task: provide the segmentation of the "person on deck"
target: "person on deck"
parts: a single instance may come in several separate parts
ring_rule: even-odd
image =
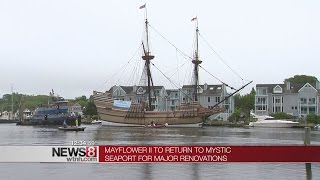
[[[63,125],[66,129],[67,126],[66,119],[65,121],[64,119]]]
[[[81,115],[78,115],[78,125],[81,126]]]
[[[78,118],[76,118],[75,123],[76,127],[78,127]]]

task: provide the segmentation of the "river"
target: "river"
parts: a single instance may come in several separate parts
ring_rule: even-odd
[[[239,128],[217,127],[193,128],[165,128],[159,129],[137,128],[127,128],[105,127],[97,125],[83,125],[87,127],[84,132],[68,132],[60,131],[55,128],[44,127],[18,126],[14,124],[0,124],[0,145],[71,145],[71,142],[76,140],[83,141],[94,141],[99,145],[299,145],[303,144],[304,133],[304,129],[286,128]],[[311,169],[306,168],[306,163],[121,163],[92,164],[70,163],[0,163],[0,180],[10,179],[14,180],[19,179],[28,179],[32,180],[39,179],[53,180],[64,179],[164,179],[173,179],[177,180],[194,179],[294,179],[320,179],[320,163],[311,163]],[[311,131],[311,144],[320,145],[320,131]]]

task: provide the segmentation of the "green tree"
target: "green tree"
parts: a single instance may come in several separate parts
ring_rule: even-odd
[[[240,113],[242,113],[246,116],[244,117],[249,117],[250,115],[250,110],[254,109],[255,97],[256,92],[254,88],[252,88],[251,92],[248,94],[242,96],[238,94],[234,96],[234,99],[235,109],[239,109],[240,111]]]
[[[87,106],[88,100],[86,97],[87,96],[82,95],[81,97],[76,97],[75,100],[76,103],[80,104],[80,105],[82,108]]]
[[[288,114],[284,112],[280,112],[276,113],[273,113],[269,115],[277,119],[292,119],[293,117],[293,116]]]
[[[94,116],[92,115],[97,115],[97,109],[95,105],[93,100],[93,96],[90,96],[90,97],[84,109],[84,114],[87,115]]]
[[[235,109],[234,113],[229,117],[229,121],[234,122],[235,123],[239,121],[241,116],[241,111],[243,110],[236,108],[238,109]]]
[[[320,116],[319,116],[315,114],[308,114],[306,117],[307,122],[310,123],[316,124],[320,124]]]
[[[52,98],[50,96],[44,95],[35,95],[37,96],[31,95],[25,95],[23,94],[13,93],[13,108],[14,112],[15,112],[19,110],[23,110],[26,108],[33,110],[41,105],[47,104],[49,102],[47,101],[52,102]],[[84,96],[76,97],[73,101],[73,99],[69,100],[70,102],[79,103],[84,110],[83,110],[85,115],[89,115],[94,116],[92,115],[97,115],[97,110],[95,105],[93,101],[93,96],[90,96],[89,100],[87,97],[83,95]],[[12,105],[12,94],[4,94],[2,98],[0,98],[0,112],[5,111],[11,111]]]
[[[315,84],[318,80],[317,78],[313,76],[303,75],[296,75],[293,77],[291,77],[287,79],[285,79],[291,83],[296,84],[307,84],[305,83]]]
[[[5,94],[1,100],[0,98],[0,107],[1,107],[0,111],[11,111],[12,105],[12,96],[13,98],[13,110],[14,112],[20,109],[20,108],[24,109],[27,108],[33,110],[37,107],[42,104],[47,104],[49,99],[49,96],[41,95],[33,96],[35,95],[27,95],[15,93],[11,94]]]

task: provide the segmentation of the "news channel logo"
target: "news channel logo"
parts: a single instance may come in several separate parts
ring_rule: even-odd
[[[60,147],[52,147],[52,152],[51,156],[54,158],[61,158],[65,160],[67,161],[65,162],[98,162],[98,146],[62,146]]]

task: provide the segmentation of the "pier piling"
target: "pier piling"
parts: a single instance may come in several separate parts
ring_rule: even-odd
[[[305,132],[304,145],[307,145],[305,146],[310,145],[310,134],[311,130],[310,127],[305,127]]]
[[[305,131],[304,144],[306,146],[310,145],[311,128],[309,127],[305,127]],[[306,173],[306,179],[308,180],[312,179],[312,174],[311,163],[305,163]]]

